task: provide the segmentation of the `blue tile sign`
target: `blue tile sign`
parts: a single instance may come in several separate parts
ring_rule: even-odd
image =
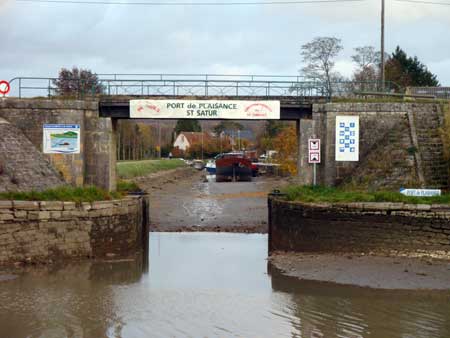
[[[335,160],[338,161],[359,161],[359,116],[336,116],[336,127]]]
[[[43,147],[44,153],[49,154],[76,154],[80,153],[80,125],[76,124],[72,125],[66,124],[43,124]]]

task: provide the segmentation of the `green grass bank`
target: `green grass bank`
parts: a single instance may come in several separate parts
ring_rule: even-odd
[[[362,202],[389,202],[415,204],[450,204],[450,194],[444,194],[440,196],[426,197],[418,197],[406,196],[398,192],[385,191],[369,192],[346,190],[337,188],[317,186],[289,186],[280,190],[285,194],[288,201],[317,202],[339,203]]]
[[[131,161],[122,161],[117,163],[117,172],[119,177],[124,179],[128,179],[136,177],[143,176],[161,171],[169,170],[178,168],[186,165],[183,160],[177,159],[162,159],[160,160],[153,160]]]
[[[122,198],[124,195],[122,191],[112,192],[107,192],[107,191],[93,186],[85,187],[72,187],[64,186],[39,192],[35,191],[25,192],[10,192],[0,193],[0,200],[16,200],[39,201],[70,201],[79,203],[84,202],[90,202],[107,200],[118,199]]]

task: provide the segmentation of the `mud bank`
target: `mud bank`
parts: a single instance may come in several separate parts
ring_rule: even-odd
[[[214,177],[206,177],[204,171],[201,172],[191,168],[184,168],[165,172],[155,176],[151,175],[134,180],[150,195],[150,230],[156,232],[224,232],[247,233],[267,233],[268,228],[267,221],[267,194],[276,187],[285,184],[285,179],[270,177],[258,177],[249,182],[215,182]]]
[[[350,285],[380,289],[405,290],[450,290],[450,261],[399,257],[385,257],[349,254],[310,254],[275,252],[269,257],[269,262],[277,269],[283,272],[283,274],[303,280],[329,282],[346,285]]]

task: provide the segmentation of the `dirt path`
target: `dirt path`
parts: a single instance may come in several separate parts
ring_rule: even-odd
[[[138,185],[150,194],[150,214],[152,231],[218,231],[263,233],[267,232],[267,195],[272,189],[286,183],[283,179],[263,177],[254,178],[252,182],[224,182],[218,183],[212,178],[206,179],[204,173],[190,168],[182,168],[157,176],[150,176],[137,180]]]

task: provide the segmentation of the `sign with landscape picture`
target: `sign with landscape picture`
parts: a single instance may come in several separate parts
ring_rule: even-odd
[[[64,124],[44,124],[43,129],[43,152],[47,154],[76,154],[80,153],[80,125],[76,124],[72,125]]]
[[[177,99],[169,100],[158,100],[130,100],[130,118],[137,118],[172,119],[227,119],[244,120],[246,119],[257,120],[280,119],[280,101],[267,101],[263,100],[259,101],[221,100],[181,100]]]

